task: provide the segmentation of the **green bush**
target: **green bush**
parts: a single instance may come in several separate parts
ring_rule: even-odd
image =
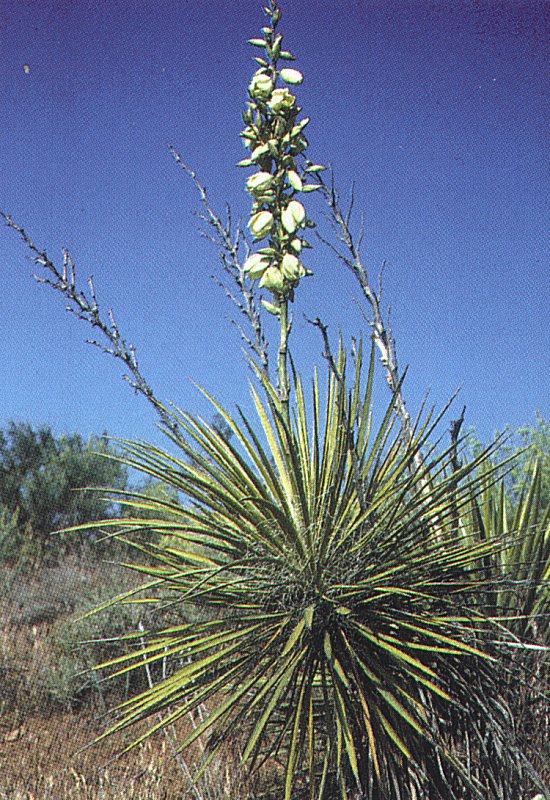
[[[105,437],[92,437],[86,442],[77,434],[55,437],[49,428],[33,429],[29,424],[11,422],[0,434],[0,558],[10,562],[17,562],[21,557],[28,562],[40,561],[44,558],[55,562],[63,554],[79,548],[82,542],[72,537],[49,536],[53,531],[117,514],[118,510],[99,488],[108,487],[120,489],[126,487],[127,475],[124,467],[112,457],[117,453]]]

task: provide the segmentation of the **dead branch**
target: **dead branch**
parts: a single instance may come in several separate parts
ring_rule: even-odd
[[[450,489],[453,500],[451,518],[451,525],[454,536],[458,535],[460,514],[456,501],[456,495],[458,487],[460,470],[462,465],[459,455],[459,443],[461,429],[465,418],[466,406],[464,406],[459,418],[455,420],[451,420],[450,427],[451,449],[451,457],[452,479]]]
[[[41,250],[32,240],[25,229],[15,223],[10,216],[0,210],[0,214],[7,226],[17,232],[31,253],[32,262],[43,270],[43,274],[33,276],[41,283],[47,284],[62,295],[68,303],[67,310],[86,322],[101,334],[102,340],[91,339],[87,341],[109,355],[122,362],[128,371],[123,377],[137,393],[142,395],[154,408],[160,419],[162,426],[178,441],[186,441],[183,432],[175,417],[165,405],[159,401],[153,390],[141,371],[134,345],[128,342],[122,335],[111,309],[106,316],[101,313],[92,276],[88,280],[88,292],[78,288],[75,264],[68,250],[63,249],[63,265],[60,269],[48,256],[45,250]]]
[[[354,481],[362,514],[367,511],[367,504],[364,487],[359,468],[359,458],[356,445],[354,433],[354,420],[349,419],[344,405],[343,416],[344,424],[347,431],[347,447],[351,458]],[[328,326],[321,321],[318,316],[314,321],[305,317],[308,323],[319,329],[324,343],[324,351],[322,355],[326,359],[330,371],[341,388],[343,384],[344,376],[338,368],[331,350],[328,334]]]
[[[374,290],[369,280],[368,274],[361,257],[361,245],[364,233],[364,224],[362,223],[358,240],[356,242],[350,226],[354,202],[354,189],[352,188],[348,209],[344,212],[340,204],[340,199],[334,183],[334,176],[332,173],[330,187],[317,175],[322,191],[328,203],[330,210],[329,218],[340,245],[336,246],[318,233],[318,237],[354,275],[358,281],[362,292],[370,307],[370,317],[360,305],[362,314],[371,328],[386,375],[387,382],[394,398],[395,406],[400,422],[404,440],[408,445],[412,442],[414,434],[411,420],[402,391],[402,377],[399,373],[395,343],[392,330],[390,317],[385,321],[381,309],[383,265],[380,275],[378,292]],[[417,470],[422,470],[423,462],[421,454],[417,451],[414,458]]]
[[[227,206],[227,223],[223,223],[210,204],[205,187],[200,182],[195,171],[188,166],[174,147],[170,146],[170,150],[176,162],[192,180],[199,194],[205,212],[197,215],[208,226],[201,234],[216,245],[219,250],[223,270],[239,290],[237,294],[219,278],[214,278],[251,326],[253,334],[249,336],[238,322],[234,323],[247,347],[259,361],[260,371],[269,378],[268,345],[261,321],[260,308],[255,295],[253,287],[247,279],[241,264],[240,253],[241,246],[245,247],[245,257],[249,256],[249,248],[246,242],[242,228],[238,225],[234,236],[232,230],[231,208]]]

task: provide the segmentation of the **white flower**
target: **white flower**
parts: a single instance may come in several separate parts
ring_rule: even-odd
[[[301,191],[303,187],[302,180],[297,172],[293,170],[289,170],[287,173],[287,177],[290,184],[296,191]]]
[[[291,282],[297,281],[305,275],[305,271],[299,260],[294,254],[286,253],[283,257],[281,264],[281,271],[285,279]]]
[[[258,146],[252,151],[251,158],[253,162],[258,160],[263,155],[269,152],[269,146],[265,143]]]
[[[282,293],[284,289],[284,281],[283,276],[278,267],[272,266],[265,271],[259,283],[260,288],[265,288],[275,293]]]
[[[273,81],[269,75],[259,70],[253,77],[248,89],[250,94],[253,98],[265,99],[270,96],[274,86]]]
[[[303,80],[303,76],[301,72],[295,69],[289,68],[285,68],[280,71],[280,77],[287,83],[292,85],[296,85],[301,84]]]
[[[258,172],[248,178],[247,183],[247,187],[248,191],[254,194],[262,194],[271,187],[273,180],[273,176],[267,172]]]
[[[249,221],[248,226],[256,239],[262,239],[269,234],[273,226],[274,220],[273,213],[263,210],[254,214]]]
[[[281,221],[284,228],[289,234],[293,234],[298,228],[304,224],[306,217],[305,207],[298,201],[292,200],[284,210],[281,215]]]
[[[260,278],[271,263],[270,259],[266,254],[256,253],[250,256],[245,262],[243,266],[243,270],[248,273],[248,277],[253,280]]]
[[[274,112],[278,112],[284,109],[292,108],[296,98],[285,88],[280,89],[275,89],[268,103],[269,108]]]

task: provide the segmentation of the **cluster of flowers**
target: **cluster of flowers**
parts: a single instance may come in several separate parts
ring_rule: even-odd
[[[314,191],[319,188],[318,184],[306,183],[308,175],[323,170],[324,166],[311,164],[304,156],[308,143],[303,132],[310,119],[297,120],[300,109],[289,87],[302,83],[304,77],[298,70],[290,68],[277,69],[278,59],[293,60],[294,56],[290,52],[282,50],[282,35],[275,32],[280,18],[280,9],[274,7],[263,9],[271,19],[272,26],[261,29],[265,38],[248,40],[253,46],[265,49],[267,58],[255,57],[259,67],[248,86],[249,101],[243,115],[246,128],[241,134],[247,147],[251,150],[251,156],[238,163],[244,167],[254,166],[258,171],[248,178],[246,186],[254,201],[248,226],[256,241],[264,240],[269,237],[267,245],[250,255],[243,266],[250,279],[259,280],[260,286],[272,292],[276,304],[263,303],[268,310],[277,315],[280,299],[293,299],[293,292],[302,277],[313,274],[301,262],[301,250],[310,246],[301,234],[305,227],[314,227],[297,195]],[[300,169],[297,161],[301,155],[306,166]],[[283,88],[276,86],[279,79],[288,85]]]

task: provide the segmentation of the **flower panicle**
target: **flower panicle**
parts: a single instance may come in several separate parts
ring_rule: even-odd
[[[269,290],[274,295],[274,309],[282,301],[293,300],[294,290],[304,276],[313,274],[301,263],[302,250],[310,246],[304,238],[305,229],[314,227],[299,196],[319,189],[319,185],[310,181],[325,167],[316,164],[314,171],[305,155],[308,145],[304,132],[310,118],[298,119],[301,110],[292,89],[303,82],[303,75],[299,70],[288,66],[278,67],[279,61],[289,62],[295,60],[295,55],[282,47],[283,37],[277,30],[281,17],[281,11],[273,0],[263,10],[271,23],[262,28],[262,37],[250,39],[249,43],[264,53],[253,58],[258,67],[248,86],[248,101],[242,117],[246,127],[241,133],[245,147],[251,152],[248,157],[239,162],[238,166],[253,167],[256,171],[246,180],[246,188],[253,200],[248,227],[256,243],[268,241],[268,245],[250,255],[243,267],[250,279],[259,281],[261,287]]]

